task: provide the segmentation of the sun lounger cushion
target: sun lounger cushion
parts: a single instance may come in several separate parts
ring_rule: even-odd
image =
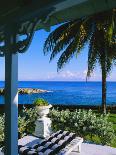
[[[71,142],[76,138],[76,134],[68,132],[69,131],[61,131],[61,130],[57,132],[52,134],[48,139],[45,139],[40,142],[39,142],[35,144],[32,147],[22,146],[20,144],[19,149],[19,155],[53,155],[59,153],[60,151],[62,155],[63,152],[67,152],[66,151],[64,148]]]

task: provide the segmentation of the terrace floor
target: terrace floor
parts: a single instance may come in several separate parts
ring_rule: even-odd
[[[113,148],[108,146],[104,146],[92,144],[82,143],[82,146],[81,153],[79,153],[75,150],[69,155],[116,155],[116,148]]]

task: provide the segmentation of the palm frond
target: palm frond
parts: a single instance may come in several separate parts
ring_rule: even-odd
[[[79,29],[81,22],[80,20],[76,21],[77,22],[74,21],[71,26],[70,24],[66,29],[66,30],[62,32],[60,38],[58,38],[58,40],[56,44],[55,43],[51,54],[50,59],[51,60],[60,52],[64,49],[68,47],[68,46],[76,36],[79,30]]]
[[[43,47],[44,54],[48,53],[49,52],[53,51],[53,50],[56,45],[57,43],[58,45],[58,42],[62,41],[63,37],[65,36],[69,36],[70,31],[74,29],[73,28],[78,21],[77,21],[73,20],[75,21],[70,21],[66,23],[65,23],[62,25],[61,25],[52,32],[50,34],[46,40],[44,44],[44,49]],[[64,43],[65,45],[65,42]]]
[[[78,34],[79,39],[77,48],[78,50],[78,54],[81,50],[82,52],[82,49],[87,45],[85,44],[89,43],[92,33],[92,27],[93,27],[91,22],[91,18],[88,19],[88,18],[80,25],[79,32],[79,36]]]
[[[89,78],[91,75],[91,74],[93,71],[95,67],[97,60],[98,51],[96,47],[96,46],[95,42],[96,44],[95,40],[96,42],[95,34],[94,32],[90,40],[89,46],[88,59],[88,67],[86,81],[88,77]]]
[[[78,34],[77,36],[69,45],[61,55],[57,63],[57,70],[60,70],[66,63],[70,61],[70,60],[74,55],[77,50]]]
[[[52,32],[50,33],[44,44],[44,49],[43,47],[44,54],[45,54],[53,49],[54,44],[56,44],[58,39],[59,38],[60,38],[62,32],[65,31],[66,27],[69,27],[67,26],[71,24],[68,22],[66,23],[65,23],[61,25]]]

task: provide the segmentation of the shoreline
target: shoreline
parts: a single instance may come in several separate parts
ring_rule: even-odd
[[[18,88],[18,93],[23,95],[24,94],[32,94],[43,93],[50,92],[50,91],[36,88]],[[4,88],[0,88],[0,95],[4,96],[3,95],[5,94],[5,89]]]

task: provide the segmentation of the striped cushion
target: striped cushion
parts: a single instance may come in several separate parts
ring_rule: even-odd
[[[67,131],[60,131],[62,130],[58,131],[57,132],[52,134],[48,139],[43,140],[40,142],[39,142],[31,147],[24,146],[20,146],[18,147],[19,149],[19,155],[52,155],[57,153],[61,150],[69,143],[74,139],[76,135],[73,133],[71,133]]]

